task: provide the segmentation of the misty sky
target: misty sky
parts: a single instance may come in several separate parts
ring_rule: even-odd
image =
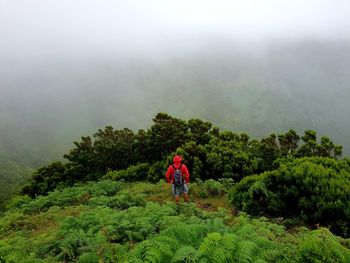
[[[155,113],[163,111],[184,118],[197,117],[220,123],[223,127],[248,131],[257,136],[263,136],[271,132],[291,128],[303,129],[312,128],[333,136],[337,142],[350,146],[349,128],[345,119],[348,115],[350,48],[350,0],[246,0],[237,1],[173,0],[0,0],[0,155],[3,151],[15,161],[31,155],[38,161],[47,156],[49,151],[58,146],[62,147],[51,153],[52,158],[59,156],[70,146],[73,139],[88,134],[105,125],[113,125],[117,127],[146,128]],[[265,121],[277,112],[281,118],[271,124]],[[169,96],[177,98],[178,104],[166,103]],[[261,106],[260,111],[255,108],[256,104]]]
[[[350,1],[346,0],[262,0],[222,1],[182,0],[173,1],[163,0],[149,0],[145,1],[127,0],[123,1],[113,0],[0,0],[0,58],[14,60],[45,58],[64,55],[68,57],[93,53],[95,55],[103,54],[118,55],[133,54],[150,52],[154,55],[170,48],[181,49],[199,48],[202,44],[202,37],[207,35],[218,36],[240,40],[259,40],[281,38],[293,39],[302,37],[322,39],[326,38],[337,39],[347,38],[350,32]]]

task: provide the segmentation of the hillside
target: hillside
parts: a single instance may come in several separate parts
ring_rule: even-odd
[[[282,132],[292,128],[300,133],[307,129],[317,130],[321,135],[327,135],[344,146],[344,154],[349,155],[349,115],[350,81],[348,71],[350,64],[350,46],[348,41],[323,41],[319,40],[279,41],[256,43],[249,45],[226,39],[217,42],[205,38],[196,40],[202,44],[195,49],[179,51],[166,50],[157,56],[150,54],[141,54],[126,56],[103,54],[85,57],[78,53],[71,56],[52,57],[47,61],[34,64],[23,59],[15,71],[5,65],[0,67],[1,94],[0,99],[0,149],[9,159],[21,164],[36,168],[56,160],[72,146],[71,142],[106,125],[112,125],[118,128],[128,127],[134,130],[145,129],[151,125],[150,119],[158,112],[167,112],[180,118],[189,118],[194,117],[210,121],[221,128],[238,132],[245,131],[257,138],[262,138],[273,132]],[[10,57],[5,56],[3,61],[17,65],[17,61]],[[17,96],[20,92],[24,96]]]
[[[225,206],[225,187],[220,184],[220,192],[216,192],[214,187],[204,188],[195,183],[191,184],[191,189],[195,190],[191,196],[193,202],[176,206],[171,200],[170,188],[162,182],[156,184],[101,181],[52,192],[47,196],[38,197],[32,200],[22,197],[14,199],[0,221],[0,259],[4,262],[78,262],[82,263],[121,262],[270,262],[350,262],[350,240],[337,237],[324,228],[311,231],[304,227],[298,227],[287,231],[285,227],[271,222],[266,218],[252,219],[244,213],[237,215],[231,211],[219,206]]]
[[[350,263],[350,15],[350,0],[314,0],[186,1],[162,0],[140,1],[52,0],[0,1],[0,263],[296,263]]]
[[[259,140],[252,138],[247,134],[221,130],[209,122],[198,119],[181,120],[165,113],[157,113],[149,129],[135,132],[127,128],[117,130],[110,126],[100,129],[91,136],[83,136],[80,141],[74,141],[75,147],[63,155],[65,162],[55,161],[34,171],[15,196],[6,203],[6,208],[0,215],[0,262],[202,262],[350,262],[350,158],[341,159],[342,147],[326,136],[319,137],[316,131],[306,129],[302,136],[292,129],[284,133],[272,134]],[[190,202],[175,204],[170,185],[164,181],[165,173],[174,160],[180,160],[190,170],[189,185]],[[13,172],[18,176],[22,170],[13,165]]]
[[[19,190],[23,185],[30,177],[30,176],[34,169],[25,166],[19,165],[17,163],[4,159],[0,156],[0,209],[1,211],[4,205],[13,194],[18,193]]]

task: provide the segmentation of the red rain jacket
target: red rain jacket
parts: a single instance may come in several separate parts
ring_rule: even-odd
[[[176,155],[173,159],[174,166],[177,170],[181,165],[181,167],[181,171],[184,178],[185,183],[189,183],[190,174],[185,164],[182,164],[182,167],[181,164],[182,160],[182,159],[180,156]],[[167,170],[165,177],[167,182],[172,184],[174,180],[174,173],[175,171],[172,165],[170,165]]]

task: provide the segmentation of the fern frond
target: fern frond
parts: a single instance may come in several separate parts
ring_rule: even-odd
[[[235,232],[236,234],[242,238],[247,240],[252,239],[252,238],[257,236],[257,234],[253,225],[249,224],[245,224],[239,229]]]
[[[276,242],[274,242],[264,237],[258,236],[257,236],[253,238],[249,241],[252,241],[257,244],[260,250],[269,250],[279,248],[281,247],[281,244]]]
[[[204,259],[204,257],[203,253],[202,253],[191,246],[185,246],[176,251],[171,261],[171,263],[181,263],[179,262],[194,263],[199,261],[202,259]]]
[[[196,245],[206,233],[208,229],[204,226],[200,225],[190,225],[180,224],[182,225],[177,225],[173,227],[171,227],[167,229],[162,232],[162,236],[166,236],[177,240],[181,243],[184,244],[192,244]]]
[[[147,249],[145,254],[144,255],[144,259],[143,257],[144,262],[157,263],[166,262],[166,260],[164,256],[161,252],[157,247],[152,246]]]
[[[208,227],[208,232],[211,232],[226,233],[231,230],[224,224],[224,223],[222,218],[216,218],[213,220],[209,220],[211,221],[206,222],[206,226]]]
[[[223,236],[219,233],[211,233],[207,235],[207,236],[201,243],[199,249],[202,252],[207,255],[212,255],[215,250],[216,249],[218,248],[220,244],[219,243],[222,237]]]
[[[235,251],[234,255],[236,259],[236,262],[243,263],[249,263],[254,261],[254,259],[258,257],[259,253],[259,249],[257,245],[254,242],[246,240],[239,243],[236,250]]]
[[[216,249],[210,257],[210,261],[212,262],[219,263],[233,263],[234,261],[231,251],[222,247],[220,247]]]
[[[158,235],[160,236],[155,237],[153,241],[155,243],[159,243],[166,244],[170,249],[170,250],[174,251],[180,248],[181,247],[181,243],[177,240],[163,235]]]
[[[135,248],[131,256],[129,261],[132,262],[162,262],[163,258],[162,252],[156,247],[154,247],[152,242],[144,241]]]
[[[280,248],[273,248],[275,249],[271,249],[265,250],[266,249],[261,250],[260,257],[260,259],[263,259],[267,261],[268,262],[288,262],[287,259],[288,259],[288,255],[285,250],[286,249]]]
[[[350,250],[341,245],[335,236],[332,235],[329,230],[324,228],[320,228],[320,229],[312,231],[309,234],[305,235],[302,241],[299,245],[298,251],[300,256],[302,259],[313,258],[318,260],[322,260],[324,258],[332,258],[336,262],[349,262],[348,260],[350,257]]]
[[[162,236],[158,236],[158,237],[144,241],[138,244],[132,253],[130,257],[130,261],[133,262],[139,260],[149,262],[165,262],[172,258],[173,254],[173,250],[180,246],[178,241],[170,238]]]
[[[211,261],[216,262],[233,262],[233,258],[232,256],[235,249],[239,241],[239,237],[234,234],[225,234],[223,235],[219,233],[210,233],[202,242],[199,248],[199,252],[200,251],[208,257]]]

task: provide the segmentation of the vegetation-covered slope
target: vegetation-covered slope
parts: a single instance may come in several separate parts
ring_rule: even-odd
[[[197,119],[181,120],[164,113],[158,113],[153,120],[154,124],[147,130],[133,131],[129,129],[115,130],[110,126],[96,132],[93,137],[85,136],[65,155],[66,162],[54,162],[35,171],[19,195],[10,200],[0,220],[0,259],[4,262],[350,262],[349,248],[350,194],[350,162],[347,158],[340,160],[343,146],[337,145],[324,135],[319,140],[315,131],[307,130],[300,137],[294,129],[281,134],[273,134],[259,140],[253,139],[246,133],[237,134],[231,131],[221,131],[208,122]],[[192,202],[177,205],[172,202],[170,186],[163,182],[165,171],[175,154],[182,155],[191,172],[190,194]],[[253,216],[265,216],[269,218],[252,218],[237,211],[244,211]],[[344,238],[333,236],[338,233]]]
[[[196,207],[193,203],[176,205],[165,201],[171,198],[169,189],[163,184],[127,183],[108,181],[103,181],[54,191],[47,196],[38,197],[32,200],[23,196],[14,199],[0,221],[0,261],[5,262],[164,262],[350,262],[349,240],[342,239],[332,235],[326,228],[311,231],[305,228],[294,229],[293,232],[287,232],[284,227],[270,222],[265,218],[251,219],[246,215],[233,216],[230,211],[220,208],[216,211],[207,212]],[[162,204],[149,201],[154,194],[162,194]],[[195,193],[191,199],[196,202],[201,198]]]
[[[326,135],[318,139],[315,131],[306,130],[303,136],[298,135],[293,129],[283,134],[272,134],[260,140],[252,139],[247,133],[237,133],[230,131],[221,131],[211,123],[198,119],[191,119],[187,121],[173,117],[165,113],[159,113],[153,118],[154,124],[147,130],[141,130],[135,132],[127,128],[115,131],[112,126],[107,126],[104,130],[100,129],[92,136],[83,136],[80,141],[74,142],[75,147],[64,155],[68,162],[54,162],[37,170],[33,175],[30,182],[24,187],[23,192],[33,197],[40,194],[45,194],[49,191],[59,187],[72,185],[76,182],[100,179],[109,171],[128,169],[134,169],[132,177],[127,175],[126,179],[132,181],[139,180],[141,173],[145,173],[149,181],[158,182],[163,176],[167,167],[172,161],[172,156],[176,153],[181,154],[185,159],[186,163],[192,172],[192,178],[209,179],[230,178],[237,182],[246,176],[275,169],[278,165],[275,160],[288,157],[297,158],[307,156],[318,156],[336,158],[342,155],[342,146],[334,144]],[[137,168],[142,162],[144,166]]]
[[[230,200],[235,207],[252,215],[263,215],[288,218],[303,224],[313,225],[320,224],[328,227],[335,233],[345,236],[349,236],[350,226],[350,164],[349,160],[337,160],[326,158],[307,158],[284,160],[276,170],[267,172],[257,175],[246,177],[233,187],[230,193]]]
[[[29,178],[33,170],[28,167],[21,165],[9,160],[4,159],[0,155],[0,210],[2,210],[4,204],[11,196],[13,194],[18,192],[22,186]]]

